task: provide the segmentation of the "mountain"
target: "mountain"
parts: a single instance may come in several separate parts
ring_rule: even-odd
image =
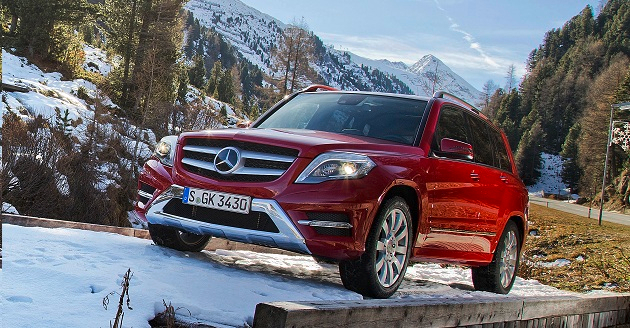
[[[436,57],[430,54],[426,55],[410,67],[403,62],[393,62],[386,60],[374,60],[351,54],[352,60],[359,64],[372,67],[395,76],[411,88],[414,94],[431,96],[435,91],[441,90],[454,94],[473,104],[479,99],[481,99],[482,94],[461,77],[452,71],[449,67]]]
[[[402,62],[367,59],[348,52],[336,50],[331,46],[326,46],[315,35],[317,62],[313,67],[321,80],[312,82],[321,82],[338,88],[352,90],[365,90],[424,95],[431,95],[433,90],[443,90],[454,94],[471,103],[476,103],[481,97],[481,93],[455,73],[435,56],[427,55],[410,67]],[[240,57],[259,67],[265,74],[272,74],[271,61],[271,52],[286,25],[277,19],[248,6],[238,0],[191,0],[185,6],[202,25],[219,33],[236,51]]]

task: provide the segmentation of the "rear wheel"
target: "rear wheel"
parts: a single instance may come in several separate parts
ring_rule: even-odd
[[[154,224],[149,224],[149,231],[152,239],[157,245],[171,248],[182,251],[198,252],[204,249],[210,239],[210,236],[204,235],[199,235],[182,231],[171,227]]]
[[[404,277],[411,252],[412,231],[411,216],[408,205],[401,197],[394,197],[385,202],[374,221],[366,242],[366,252],[357,260],[344,261],[339,264],[340,275],[344,286],[348,289],[373,298],[388,298],[398,289]]]
[[[473,284],[476,290],[493,292],[500,294],[507,294],[511,289],[515,280],[519,261],[520,236],[516,224],[512,221],[508,221],[500,239],[494,254],[492,262],[486,266],[480,267],[472,268],[472,276]]]

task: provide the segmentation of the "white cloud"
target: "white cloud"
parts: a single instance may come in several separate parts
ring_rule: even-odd
[[[463,39],[469,43],[470,48],[476,51],[481,57],[486,64],[496,68],[500,67],[496,60],[487,54],[480,43],[476,42],[474,36],[466,31],[460,28],[460,26],[448,13],[440,4],[438,0],[434,0],[435,3],[438,9],[444,13],[451,24],[450,29],[455,32],[459,33],[463,35]]]

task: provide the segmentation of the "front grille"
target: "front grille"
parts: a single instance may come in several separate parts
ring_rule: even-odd
[[[251,182],[267,182],[275,180],[285,173],[299,155],[299,150],[287,148],[248,142],[218,139],[194,138],[185,139],[183,158],[181,162],[186,171],[215,180],[226,181]],[[234,147],[241,153],[241,162],[236,170],[228,174],[220,173],[214,165],[216,155],[226,147]]]
[[[181,199],[172,199],[163,208],[164,213],[208,223],[251,230],[275,233],[279,232],[278,228],[267,214],[263,212],[252,211],[248,214],[244,214],[224,211],[197,206],[190,205],[182,203]]]

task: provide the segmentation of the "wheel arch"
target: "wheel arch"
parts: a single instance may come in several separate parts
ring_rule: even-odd
[[[384,204],[386,200],[397,196],[403,198],[409,207],[410,212],[412,217],[411,219],[413,227],[413,236],[412,243],[415,243],[418,234],[420,221],[420,201],[418,193],[416,189],[409,185],[405,184],[398,184],[391,187],[385,194],[380,202],[380,205]]]
[[[520,247],[522,248],[524,246],[525,240],[526,231],[527,227],[527,223],[523,217],[524,216],[516,215],[511,215],[507,221],[506,220],[506,224],[507,226],[507,222],[512,221],[516,224],[518,230],[521,243]],[[505,229],[505,225],[504,228],[502,229]]]

